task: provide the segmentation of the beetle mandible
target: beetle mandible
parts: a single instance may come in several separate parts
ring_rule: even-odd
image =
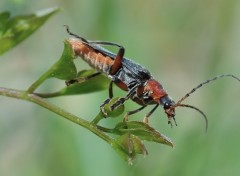
[[[156,80],[146,68],[135,62],[129,59],[124,57],[125,50],[123,46],[112,42],[98,41],[93,41],[87,40],[69,31],[69,27],[65,25],[68,34],[74,37],[68,40],[72,46],[74,51],[77,56],[79,56],[89,64],[89,65],[97,70],[97,72],[87,77],[91,78],[100,74],[103,73],[110,78],[109,91],[109,97],[100,107],[102,112],[105,113],[103,109],[104,105],[108,103],[113,97],[113,91],[112,87],[114,82],[121,90],[127,91],[127,95],[119,99],[116,103],[111,106],[111,110],[113,110],[120,105],[124,104],[126,100],[130,99],[142,106],[135,110],[127,112],[124,118],[126,120],[128,120],[128,116],[136,113],[142,110],[149,105],[155,105],[153,109],[148,113],[146,115],[143,120],[146,123],[148,123],[148,119],[153,112],[161,105],[168,118],[168,124],[172,125],[172,119],[176,125],[175,114],[175,108],[180,107],[184,107],[191,108],[199,112],[204,117],[206,124],[206,129],[207,131],[208,123],[207,116],[201,110],[194,106],[182,103],[188,96],[204,85],[223,77],[231,77],[239,81],[239,78],[231,74],[224,74],[216,76],[201,83],[189,92],[176,103],[172,99],[168,94],[161,84]],[[114,46],[119,48],[117,55],[100,46],[102,45]],[[78,79],[66,81],[66,84],[69,85],[78,82]]]

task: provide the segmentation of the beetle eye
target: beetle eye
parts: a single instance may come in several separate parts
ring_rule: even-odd
[[[171,108],[171,107],[175,105],[175,103],[169,96],[165,96],[160,99],[160,103],[162,104],[164,109],[166,110]]]
[[[171,105],[167,102],[163,105],[164,110],[165,109],[169,109]]]

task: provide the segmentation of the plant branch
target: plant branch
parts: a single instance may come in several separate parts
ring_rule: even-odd
[[[0,87],[0,95],[28,101],[32,102],[41,106],[59,115],[64,118],[69,120],[89,130],[107,142],[111,144],[113,143],[113,139],[108,136],[101,131],[97,126],[92,124],[89,122],[70,113],[46,101],[42,98],[38,96],[33,93],[29,93],[25,91],[23,91],[12,89],[4,88]]]

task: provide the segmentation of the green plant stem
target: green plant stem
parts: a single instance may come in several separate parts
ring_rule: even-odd
[[[52,72],[50,68],[48,71],[44,73],[41,77],[30,86],[27,91],[29,93],[33,93],[37,88],[38,86],[39,88],[39,84],[40,85],[48,78],[49,78],[50,73]]]
[[[30,93],[26,91],[22,91],[13,89],[3,88],[0,87],[0,95],[29,101],[39,105],[71,121],[89,130],[107,142],[112,145],[113,141],[113,139],[109,137],[109,136],[105,134],[95,125],[89,122],[70,113],[50,103],[46,101],[42,98],[34,94]]]
[[[104,117],[102,113],[103,112],[99,112],[99,114],[92,120],[91,124],[96,125],[99,121],[103,119]]]

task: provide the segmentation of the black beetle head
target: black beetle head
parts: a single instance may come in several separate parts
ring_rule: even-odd
[[[172,124],[171,121],[172,118],[175,122],[175,117],[174,119],[175,113],[175,105],[176,105],[174,101],[167,95],[165,96],[160,99],[160,103],[163,107],[165,111],[166,115],[167,113],[168,119],[168,123]]]

